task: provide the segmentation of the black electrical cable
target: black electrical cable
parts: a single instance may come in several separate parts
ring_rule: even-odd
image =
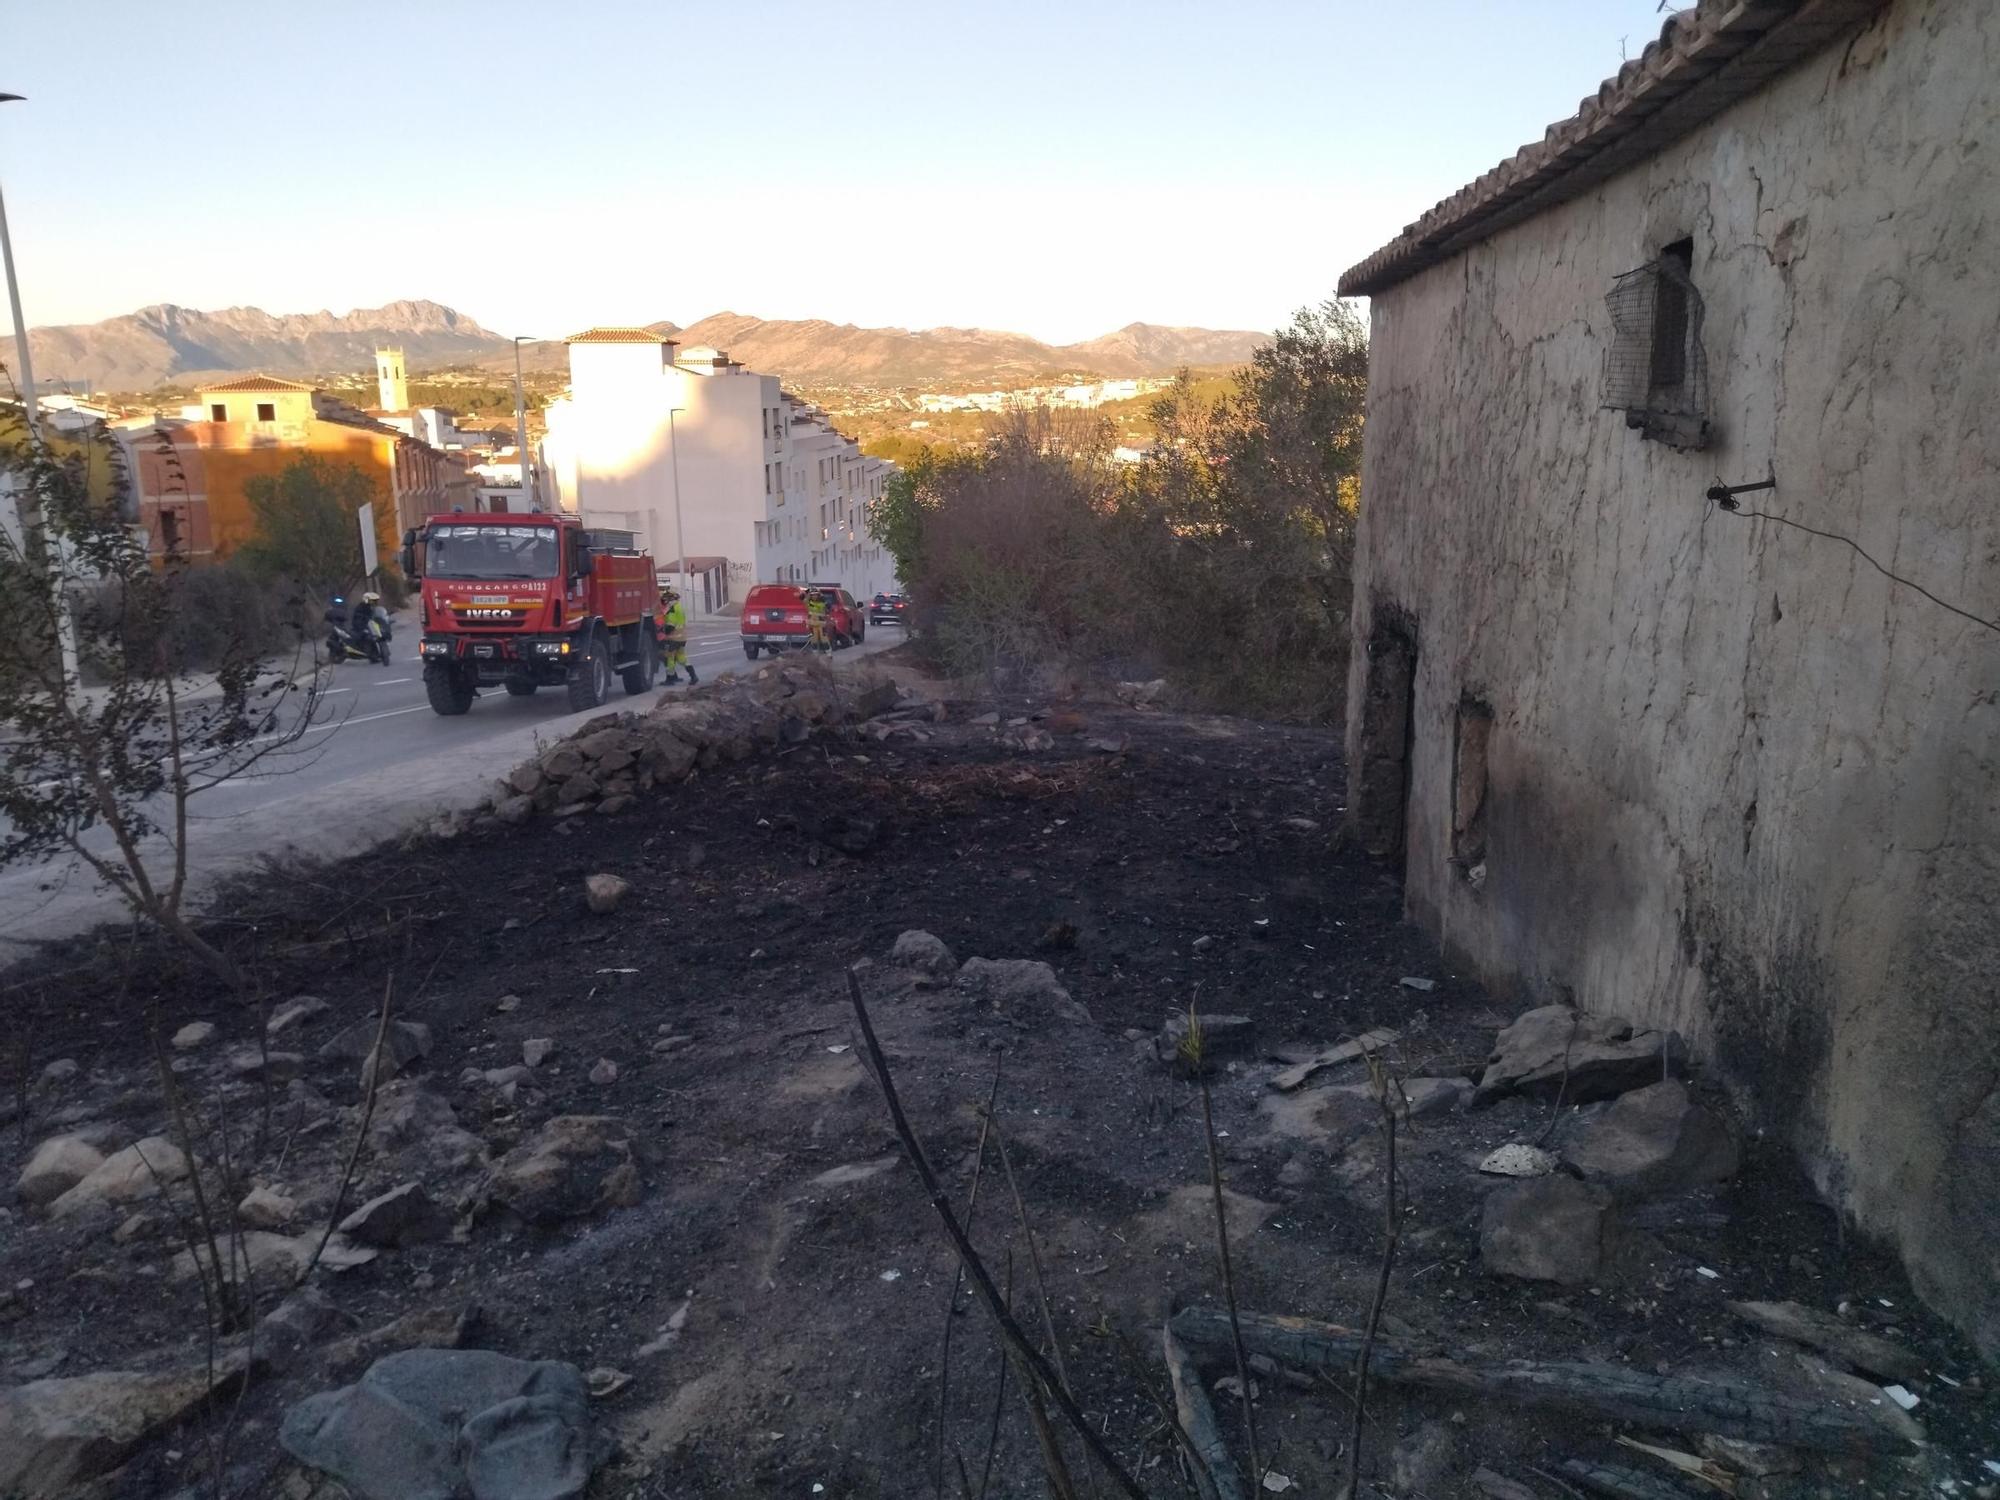
[[[1979,616],[1942,599],[1913,581],[1892,572],[1881,564],[1855,541],[1843,535],[1818,529],[1772,513],[1743,510],[1718,505],[1730,514],[1747,518],[1769,520],[1822,538],[1839,542],[1847,546],[1878,572],[1893,582],[1911,589],[1945,610],[1996,633],[2000,633],[2000,622]]]

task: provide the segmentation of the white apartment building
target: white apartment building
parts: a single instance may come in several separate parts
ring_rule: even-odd
[[[840,433],[824,412],[786,394],[783,420],[787,436],[779,489],[774,492],[758,534],[758,580],[836,584],[860,598],[900,590],[892,558],[868,533],[868,512],[898,468],[892,462],[863,455],[854,441]]]
[[[593,525],[633,531],[688,600],[723,608],[738,606],[753,581],[833,582],[859,595],[895,587],[887,556],[866,535],[865,510],[895,466],[866,458],[817,411],[782,393],[777,377],[754,373],[711,347],[686,348],[642,327],[596,327],[569,339],[571,390],[548,407],[543,457],[549,502]]]

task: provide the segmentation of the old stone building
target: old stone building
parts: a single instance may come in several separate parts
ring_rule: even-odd
[[[1407,907],[1456,956],[1501,990],[1680,1027],[1764,1126],[1788,1136],[1850,1223],[1899,1247],[1921,1291],[2000,1358],[2000,510],[2000,7],[1987,0],[1701,0],[1566,119],[1343,276],[1341,292],[1372,298],[1371,370],[1348,729],[1355,829],[1405,866]],[[1775,486],[1714,499],[1710,489],[1771,479]]]

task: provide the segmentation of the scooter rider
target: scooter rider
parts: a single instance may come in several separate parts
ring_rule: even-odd
[[[350,635],[371,661],[382,665],[385,661],[380,642],[381,635],[386,634],[387,622],[380,608],[381,595],[370,589],[362,593],[354,605],[349,620]],[[380,630],[376,628],[379,620]]]

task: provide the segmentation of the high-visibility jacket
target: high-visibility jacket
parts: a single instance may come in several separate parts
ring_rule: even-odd
[[[685,640],[686,614],[684,606],[677,598],[666,610],[662,622],[664,638],[677,643]]]

